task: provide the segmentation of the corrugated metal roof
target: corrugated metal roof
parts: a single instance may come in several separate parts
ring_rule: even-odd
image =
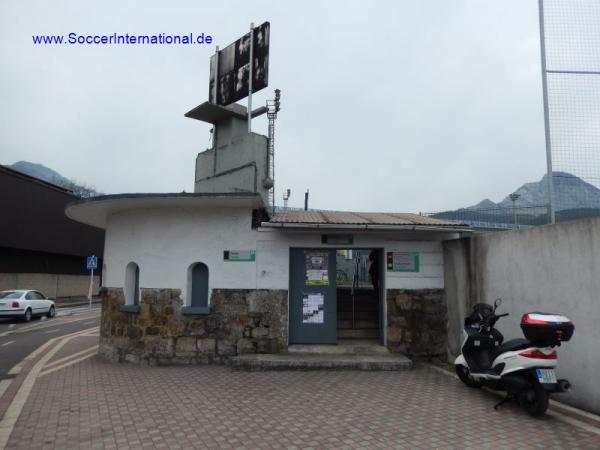
[[[411,225],[430,226],[465,227],[460,222],[437,219],[416,214],[404,213],[351,212],[347,211],[291,210],[276,212],[269,222],[272,223],[315,224],[344,225]]]

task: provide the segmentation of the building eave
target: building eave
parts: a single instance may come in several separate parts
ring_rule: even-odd
[[[287,230],[320,230],[333,231],[337,230],[342,231],[425,231],[449,233],[464,233],[473,231],[470,228],[462,226],[443,226],[421,225],[410,224],[402,225],[368,224],[335,224],[293,223],[271,222],[262,222],[260,227]]]
[[[206,208],[217,207],[226,208],[245,207],[254,209],[259,208],[264,208],[264,204],[259,194],[248,192],[238,193],[181,193],[139,194],[121,194],[101,196],[69,203],[65,209],[65,214],[72,220],[99,228],[105,229],[109,218],[113,214],[125,211],[145,209],[178,208]]]

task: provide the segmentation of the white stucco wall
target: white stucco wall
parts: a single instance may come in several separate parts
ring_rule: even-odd
[[[209,289],[220,288],[255,289],[289,289],[289,247],[316,247],[333,248],[321,244],[322,229],[311,233],[268,229],[252,230],[251,225],[251,210],[247,208],[198,208],[168,208],[135,210],[114,214],[108,219],[104,257],[105,267],[105,285],[111,287],[123,287],[125,279],[125,268],[129,262],[134,261],[140,266],[140,288],[176,288],[181,290],[187,304],[187,275],[189,266],[196,262],[204,262],[209,269]],[[358,232],[354,236],[354,248],[382,248],[386,251],[412,251],[420,253],[421,264],[419,273],[400,273],[384,272],[384,289],[444,288],[443,261],[441,239],[449,237],[445,234],[418,232],[385,233],[381,232]],[[223,250],[256,250],[256,262],[227,262],[223,260]]]
[[[218,288],[256,289],[256,264],[243,262],[227,262],[223,260],[223,250],[253,250],[256,245],[256,232],[251,229],[251,210],[236,208],[203,209],[162,208],[164,209],[138,210],[119,213],[110,217],[106,228],[105,257],[105,285],[111,287],[123,287],[125,278],[125,268],[129,262],[134,261],[140,268],[140,288],[178,288],[186,298],[187,277],[188,269],[193,262],[204,262],[209,269],[209,289]]]

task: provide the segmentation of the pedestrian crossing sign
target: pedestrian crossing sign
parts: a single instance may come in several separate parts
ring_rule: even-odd
[[[94,255],[87,257],[87,269],[89,270],[96,269],[97,267],[97,257]]]

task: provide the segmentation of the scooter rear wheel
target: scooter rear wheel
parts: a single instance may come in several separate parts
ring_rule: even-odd
[[[535,396],[531,399],[527,399],[527,392],[523,393],[521,397],[521,404],[524,408],[530,415],[534,417],[538,417],[544,414],[548,408],[549,402],[549,393],[536,383],[535,382],[533,389]]]
[[[458,364],[454,366],[457,374],[457,375],[462,382],[467,386],[473,388],[479,388],[483,385],[481,382],[476,380],[472,377],[468,368],[462,365]]]

